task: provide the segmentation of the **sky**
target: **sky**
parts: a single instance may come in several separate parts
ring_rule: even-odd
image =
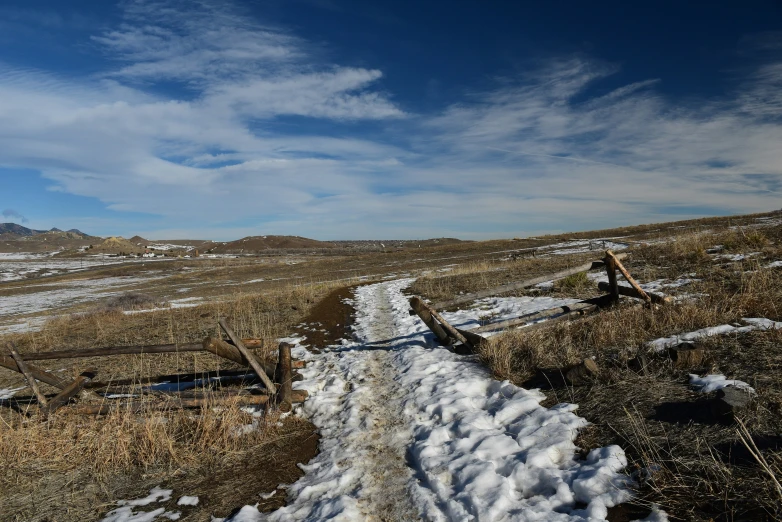
[[[711,2],[471,2],[356,0],[169,1],[3,0],[0,8],[0,219],[39,229],[76,228],[95,235],[140,235],[153,239],[196,238],[228,240],[250,235],[277,234],[329,239],[503,238],[782,209],[782,5],[779,1]]]

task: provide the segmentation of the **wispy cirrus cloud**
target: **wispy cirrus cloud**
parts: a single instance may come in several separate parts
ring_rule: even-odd
[[[777,207],[782,173],[782,128],[778,106],[782,68],[773,61],[751,72],[733,94],[717,99],[678,103],[659,94],[660,79],[652,78],[624,85],[597,97],[589,89],[610,79],[619,67],[581,56],[552,60],[515,78],[498,79],[494,88],[468,94],[434,114],[409,115],[383,88],[380,69],[344,67],[325,59],[323,50],[282,28],[264,25],[225,4],[133,1],[126,3],[122,25],[93,38],[116,66],[91,77],[66,79],[35,70],[0,70],[0,159],[5,166],[39,169],[59,190],[100,199],[111,209],[159,215],[161,234],[205,231],[228,239],[252,230],[320,237],[416,237],[442,235],[482,237],[645,222],[712,213],[746,212]],[[173,82],[182,89],[160,88]]]

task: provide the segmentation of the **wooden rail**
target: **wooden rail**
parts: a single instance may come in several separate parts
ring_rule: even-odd
[[[533,286],[537,284],[552,280],[560,279],[574,274],[604,267],[606,266],[604,261],[593,261],[568,269],[519,282],[504,285],[464,295],[453,299],[432,304],[431,307],[440,310],[482,298],[495,296],[501,294]],[[624,259],[628,254],[621,254],[614,256],[618,259]]]

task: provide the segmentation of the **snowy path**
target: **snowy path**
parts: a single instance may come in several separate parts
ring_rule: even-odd
[[[275,520],[531,520],[562,521],[605,520],[607,508],[629,499],[626,479],[621,472],[627,461],[622,450],[615,446],[593,450],[586,460],[576,460],[574,438],[587,421],[574,414],[574,405],[562,404],[549,409],[539,406],[544,394],[492,379],[487,370],[475,360],[432,345],[424,325],[408,314],[407,298],[401,292],[412,280],[396,280],[358,288],[355,300],[355,340],[316,355],[296,347],[296,356],[309,360],[300,388],[308,389],[311,395],[301,410],[319,428],[322,436],[320,454],[302,468],[306,474],[288,489],[289,505],[269,515],[262,515],[252,506],[246,506],[230,519],[236,521]],[[531,310],[542,304],[528,302]]]

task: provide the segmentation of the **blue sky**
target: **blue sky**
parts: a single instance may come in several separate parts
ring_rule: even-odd
[[[77,228],[98,235],[231,239],[254,234],[294,234],[322,239],[456,236],[473,240],[772,210],[782,207],[782,9],[777,1],[687,3],[485,2],[285,0],[243,2],[127,1],[4,1],[0,6],[0,209],[3,219],[36,228]]]

